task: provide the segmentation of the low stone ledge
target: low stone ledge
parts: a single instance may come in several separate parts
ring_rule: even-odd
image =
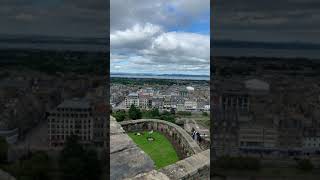
[[[0,169],[0,179],[3,180],[16,180],[16,178],[15,178],[8,173]]]
[[[132,178],[129,179],[131,180],[170,180],[169,177],[162,173],[158,171],[154,170],[152,171],[151,171],[147,173],[143,173],[138,175],[133,178]],[[128,179],[125,180],[130,180]]]
[[[174,164],[165,167],[159,170],[159,172],[161,172],[167,176],[170,178],[168,179],[175,179],[173,180],[180,179],[209,179],[210,165],[210,150],[207,150],[200,153],[194,155],[183,160],[179,161]]]
[[[115,120],[115,119],[111,117],[110,120],[110,178],[112,180],[121,179],[134,177],[139,174],[148,172],[154,170],[154,163],[148,155],[138,147]]]

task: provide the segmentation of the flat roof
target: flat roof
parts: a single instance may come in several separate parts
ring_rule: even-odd
[[[91,106],[90,107],[90,102],[88,100],[82,99],[70,99],[72,100],[67,100],[63,101],[59,106],[58,104],[58,108],[90,108]]]

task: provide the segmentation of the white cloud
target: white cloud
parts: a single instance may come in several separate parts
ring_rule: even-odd
[[[155,25],[148,23],[143,26],[139,24],[134,25],[132,28],[129,28],[123,31],[118,30],[110,34],[110,38],[111,48],[131,48],[136,49],[140,47],[140,48],[146,46],[157,34],[161,33],[162,30],[160,26]]]
[[[110,35],[111,53],[111,72],[133,72],[170,73],[205,74],[209,74],[210,44],[210,39],[209,35],[203,35],[195,33],[183,31],[183,27],[191,25],[194,20],[202,21],[203,14],[209,11],[210,0],[195,1],[185,0],[174,0],[169,2],[165,0],[141,0],[137,1],[129,0],[111,0],[111,30]]]
[[[160,25],[166,27],[179,25],[180,26],[185,25],[191,22],[192,20],[197,19],[202,16],[205,11],[209,12],[210,8],[210,0],[169,0],[171,1],[163,0],[111,0],[110,7],[111,20],[110,24],[111,26],[111,32],[115,30],[124,29],[138,23],[139,24],[143,24],[147,22]]]

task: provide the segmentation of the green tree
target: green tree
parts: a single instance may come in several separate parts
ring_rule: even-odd
[[[82,180],[99,179],[101,172],[101,163],[98,158],[97,152],[93,149],[87,149],[83,148],[81,144],[79,144],[78,139],[78,137],[73,135],[68,138],[65,146],[61,152],[59,161],[63,179],[68,180]]]
[[[310,160],[308,159],[301,159],[303,160],[299,160],[297,163],[297,168],[303,171],[309,171],[313,170],[314,166]]]
[[[162,115],[170,116],[171,114],[171,113],[165,110],[162,112]]]
[[[118,111],[117,111],[112,114],[115,119],[119,122],[123,121],[124,119],[125,121],[126,116],[126,112],[124,110],[120,110]]]
[[[32,154],[30,159],[25,160],[21,162],[21,166],[19,172],[19,176],[24,178],[27,179],[40,180],[45,179],[49,179],[48,171],[49,172],[50,172],[51,166],[51,162],[49,157],[46,152],[41,151],[33,154]]]
[[[132,104],[129,110],[129,118],[133,120],[140,119],[142,116],[142,114],[139,108],[136,108],[135,105]]]
[[[84,178],[85,164],[84,162],[85,152],[83,148],[79,143],[78,140],[78,136],[73,135],[69,137],[68,138],[64,147],[60,154],[59,161],[60,167],[62,174],[62,178],[68,180],[77,180],[77,179],[81,180]]]
[[[259,159],[251,157],[235,157],[223,156],[221,157],[220,157],[215,161],[214,166],[220,168],[227,169],[246,170],[259,170],[261,166],[260,163]]]
[[[97,152],[93,149],[91,149],[86,152],[85,161],[86,165],[85,163],[86,170],[85,177],[87,177],[87,179],[99,179],[99,175],[101,174],[101,162],[99,161]]]
[[[7,161],[7,155],[9,146],[5,138],[0,136],[0,163],[3,163]]]
[[[162,120],[169,121],[167,122],[175,123],[175,119],[174,116],[170,115],[161,115],[160,118]]]
[[[160,116],[159,109],[158,108],[154,108],[151,110],[151,114],[152,118],[158,118]]]
[[[193,114],[191,112],[185,111],[179,111],[178,110],[177,115],[184,116],[190,116]]]
[[[203,112],[202,115],[204,116],[208,116],[208,113],[207,112]]]

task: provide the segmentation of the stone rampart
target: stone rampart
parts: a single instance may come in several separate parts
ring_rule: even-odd
[[[189,157],[202,151],[200,147],[191,137],[184,129],[177,125],[166,121],[155,119],[142,119],[138,120],[133,120],[120,122],[120,124],[126,132],[135,132],[145,130],[151,131],[152,130],[160,132],[166,135],[173,144],[178,146],[178,151],[182,154],[183,158]]]

